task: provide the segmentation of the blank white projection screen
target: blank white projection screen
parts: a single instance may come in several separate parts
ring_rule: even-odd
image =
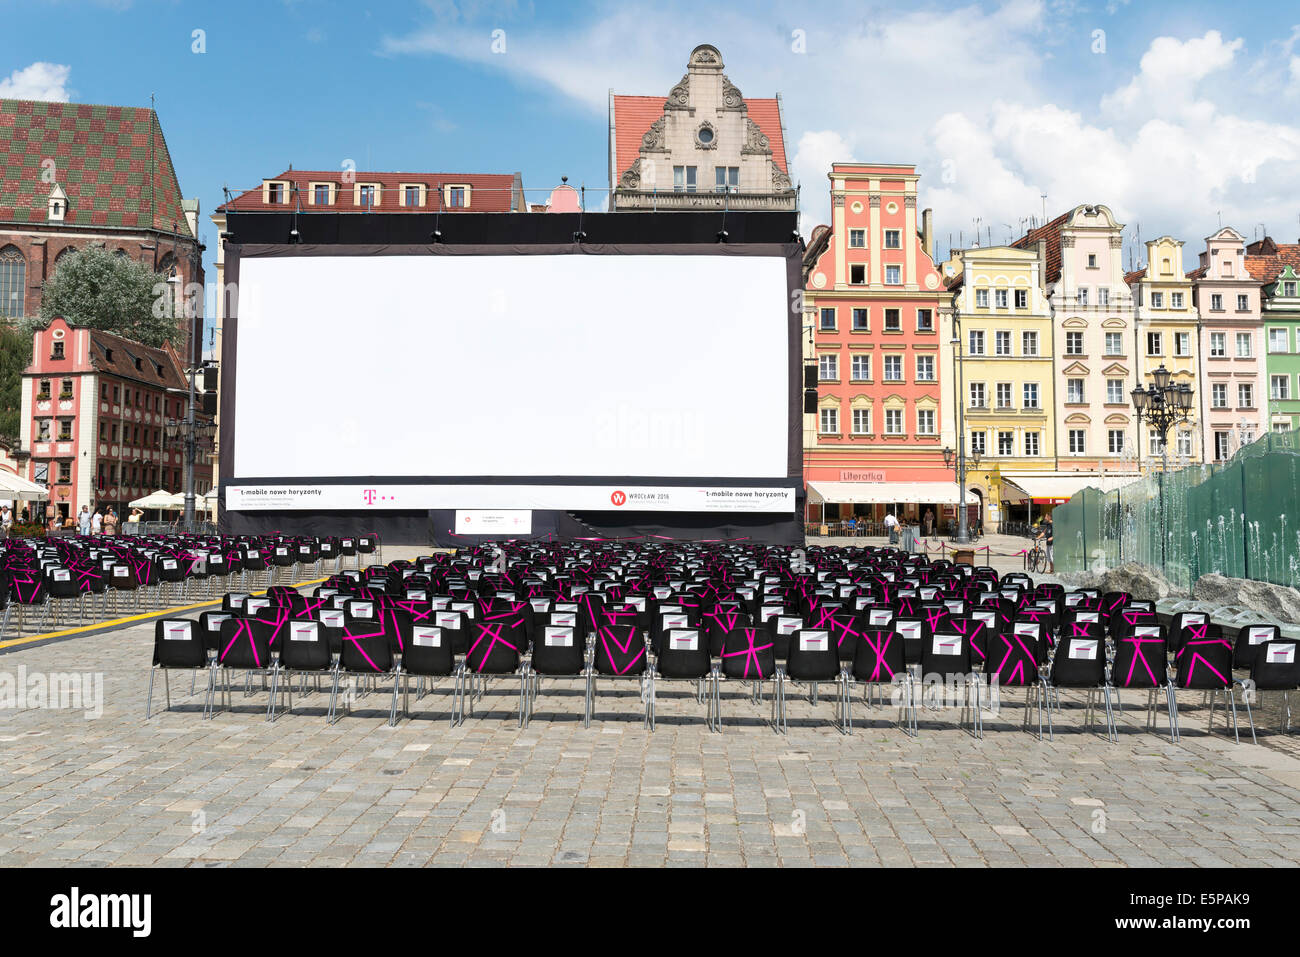
[[[248,258],[240,260],[235,411],[234,470],[242,478],[385,476],[539,476],[785,478],[789,435],[789,305],[784,258],[763,256],[465,255],[461,256],[321,256]]]

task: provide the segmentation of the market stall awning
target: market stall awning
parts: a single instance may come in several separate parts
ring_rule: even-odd
[[[1029,501],[1037,505],[1053,505],[1065,503],[1077,492],[1086,487],[1097,487],[1099,483],[1098,476],[1090,473],[1081,473],[1077,475],[1037,475],[1033,473],[1015,473],[1001,472],[1003,501],[1022,504]]]
[[[959,500],[959,488],[956,482],[844,482],[820,481],[808,483],[808,500],[813,503],[866,504],[957,504]],[[966,504],[975,504],[980,500],[968,489],[966,495]]]
[[[21,500],[34,501],[47,500],[50,496],[47,488],[32,482],[4,469],[0,469],[0,500]]]

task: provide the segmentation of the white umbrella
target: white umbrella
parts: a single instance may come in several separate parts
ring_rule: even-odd
[[[32,482],[6,470],[0,468],[0,499],[7,500],[12,499],[33,501],[50,499],[48,488]]]
[[[148,495],[128,503],[131,507],[143,509],[178,510],[184,507],[183,497],[162,490],[156,490]]]

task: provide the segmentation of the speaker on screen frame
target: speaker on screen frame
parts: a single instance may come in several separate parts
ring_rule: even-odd
[[[814,388],[804,390],[804,395],[803,410],[805,414],[815,414],[817,411],[818,395],[818,390]]]

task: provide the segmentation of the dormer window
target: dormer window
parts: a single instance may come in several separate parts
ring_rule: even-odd
[[[450,208],[466,208],[470,206],[471,200],[471,188],[468,184],[444,185],[444,201],[446,206]]]
[[[333,184],[326,182],[315,182],[310,184],[309,194],[309,201],[311,205],[320,206],[329,206],[333,204],[334,200],[334,188]]]
[[[375,208],[381,201],[381,189],[378,183],[357,183],[354,188],[354,205],[363,208]]]
[[[48,197],[47,218],[49,222],[65,222],[69,203],[67,195],[60,185],[55,183]]]
[[[284,204],[287,200],[287,188],[288,184],[282,181],[266,181],[263,188],[264,196],[264,203],[269,204]]]
[[[407,208],[417,208],[425,205],[425,187],[419,184],[401,184],[401,189],[402,205]]]

